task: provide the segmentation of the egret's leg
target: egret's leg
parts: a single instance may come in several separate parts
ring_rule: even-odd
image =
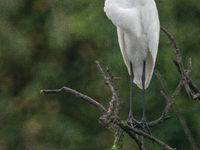
[[[129,114],[128,118],[126,122],[129,122],[130,123],[132,128],[133,128],[133,121],[138,124],[140,123],[135,119],[133,118],[132,111],[132,99],[133,85],[134,76],[133,71],[132,64],[130,61],[130,103]]]
[[[144,61],[143,64],[143,72],[142,77],[141,81],[142,79],[142,84],[143,98],[143,113],[141,123],[143,129],[146,128],[146,130],[150,136],[151,134],[150,129],[148,125],[146,120],[145,109],[145,73],[146,61]],[[141,138],[143,139],[143,137]],[[143,140],[141,141],[143,142]]]
[[[133,127],[132,122],[133,115],[132,114],[132,98],[133,84],[134,76],[132,68],[132,64],[130,61],[130,100],[129,113],[128,120],[126,121],[132,121],[130,122],[132,127]]]
[[[133,123],[134,121],[136,124],[140,124],[137,120],[133,118],[132,111],[132,98],[133,84],[134,76],[132,67],[132,63],[130,61],[130,102],[129,113],[128,120],[127,118],[126,123],[130,123],[131,127],[134,128]],[[120,139],[123,132],[123,130],[122,130],[119,136],[118,140],[119,142],[119,138]]]
[[[146,121],[145,108],[145,86],[144,88],[145,84],[145,71],[146,61],[144,61],[143,64],[143,69],[142,80],[141,78],[142,82],[142,86],[143,96],[143,109],[142,122],[143,120]]]
[[[151,136],[149,128],[146,121],[145,112],[145,106],[144,108],[145,102],[145,95],[144,91],[145,92],[144,88],[145,78],[145,63],[146,63],[144,60],[143,69],[142,81],[143,89],[143,113],[142,120],[140,122],[133,118],[132,111],[132,98],[133,84],[134,76],[132,68],[132,64],[130,61],[130,106],[128,120],[127,118],[126,123],[129,123],[130,124],[132,128],[142,128],[143,131],[148,132]],[[119,136],[118,140],[120,139],[123,132],[123,130],[122,130]],[[146,127],[147,129],[147,130],[145,129]]]

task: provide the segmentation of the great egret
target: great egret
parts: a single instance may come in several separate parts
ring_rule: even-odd
[[[141,127],[150,134],[150,130],[147,124],[145,113],[145,90],[149,85],[153,72],[155,64],[158,49],[160,26],[159,19],[157,10],[156,5],[154,0],[105,0],[105,5],[104,10],[107,16],[113,23],[117,28],[118,38],[119,44],[123,58],[128,70],[130,77],[131,82],[130,103],[130,108],[129,115],[127,120],[133,128],[133,122],[137,122],[137,127]],[[132,90],[133,82],[141,89],[143,90],[143,113],[142,118],[140,122],[134,119],[132,113]]]

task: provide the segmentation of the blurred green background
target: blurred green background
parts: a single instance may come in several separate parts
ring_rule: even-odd
[[[98,119],[101,115],[100,111],[88,103],[80,99],[68,94],[53,95],[39,94],[40,89],[55,89],[63,86],[67,86],[87,95],[93,98],[102,104],[107,108],[112,95],[106,86],[95,64],[95,60],[99,60],[103,68],[109,65],[114,76],[121,77],[121,80],[117,81],[123,102],[123,107],[121,115],[121,119],[127,119],[129,107],[129,76],[119,49],[117,37],[116,28],[106,16],[103,10],[104,4],[104,0],[0,0],[0,136],[0,150],[78,150],[101,150],[110,149],[113,143],[114,138],[113,133],[104,128],[98,123]],[[200,87],[199,72],[200,63],[199,59],[200,53],[200,4],[198,0],[178,0],[174,1],[156,0],[161,24],[172,34],[180,49],[184,64],[187,69],[188,57],[192,57],[193,70],[191,74],[192,79],[196,85]],[[161,124],[151,128],[151,132],[155,137],[180,150],[187,150],[192,148],[173,109],[171,109],[169,114],[173,117]],[[181,77],[171,60],[172,57],[176,58],[173,48],[165,34],[161,32],[159,48],[155,69],[158,69],[163,76],[172,92],[174,91],[179,82]],[[199,148],[200,146],[200,121],[199,117],[200,109],[200,102],[189,99],[187,93],[182,89],[175,102],[186,121]],[[146,91],[146,108],[147,120],[151,121],[160,117],[165,106],[165,101],[159,92],[164,89],[154,74],[149,87]],[[142,91],[136,86],[134,86],[134,98],[133,115],[140,121],[142,112]],[[126,135],[124,141],[124,150],[138,150],[137,144]],[[151,141],[145,140],[145,145],[147,149],[154,149],[156,150],[163,149],[158,146],[154,147]]]

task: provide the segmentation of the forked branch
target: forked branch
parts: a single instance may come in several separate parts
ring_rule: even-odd
[[[194,84],[189,76],[189,74],[192,70],[192,67],[191,58],[189,58],[188,65],[188,70],[184,69],[180,52],[178,47],[173,38],[170,34],[165,28],[161,26],[161,30],[168,36],[171,42],[174,47],[175,52],[177,57],[178,62],[172,58],[172,60],[176,67],[178,71],[181,75],[182,77],[178,86],[175,91],[173,95],[171,96],[170,90],[169,90],[167,85],[165,81],[160,74],[159,71],[155,70],[155,74],[162,84],[164,89],[167,94],[166,96],[162,91],[162,93],[169,104],[170,103],[172,105],[177,115],[184,130],[186,135],[187,135],[188,140],[191,144],[194,150],[198,150],[197,144],[196,143],[186,123],[184,118],[179,111],[178,108],[175,103],[173,103],[175,98],[178,94],[183,86],[184,84],[185,86],[186,92],[187,92],[189,97],[193,99],[193,100],[200,99],[200,92],[196,85]],[[191,92],[192,90],[195,94],[195,95]]]
[[[145,150],[145,148],[142,144],[140,140],[136,134],[148,139],[151,140],[165,149],[170,150],[175,150],[165,143],[164,143],[156,138],[147,134],[141,130],[135,128],[131,128],[128,124],[124,124],[121,120],[120,117],[120,113],[122,101],[119,92],[117,85],[115,81],[120,78],[115,78],[112,74],[109,66],[106,67],[106,71],[108,72],[109,77],[106,76],[98,61],[96,61],[97,66],[101,75],[103,78],[105,83],[108,87],[112,94],[108,109],[107,109],[101,104],[88,96],[76,91],[76,90],[67,87],[63,87],[59,89],[54,89],[50,90],[48,89],[44,89],[39,92],[49,94],[69,93],[74,95],[88,102],[99,109],[101,111],[102,115],[99,119],[100,124],[107,128],[108,129],[115,132],[120,132],[120,129],[123,129],[137,144],[140,149],[141,150]],[[165,82],[159,73],[155,71],[157,77],[161,82],[162,83],[166,93],[162,92],[161,93],[164,97],[166,101],[166,105],[160,118],[148,123],[148,127],[154,126],[161,123],[170,118],[168,114],[169,111],[182,87],[185,85],[186,91],[188,92],[189,96],[193,98],[194,99],[200,99],[200,91],[195,84],[194,84],[189,76],[190,71],[191,72],[192,68],[191,61],[191,57],[189,60],[189,66],[187,71],[185,70],[183,65],[182,60],[179,49],[170,33],[163,27],[161,27],[161,29],[169,38],[171,42],[174,47],[178,62],[172,58],[173,63],[175,64],[179,72],[182,76],[180,82],[174,92],[172,96],[169,95],[171,95],[169,91],[166,87]],[[195,95],[191,92],[192,90],[195,94]]]
[[[50,94],[68,93],[75,95],[75,96],[87,101],[88,102],[98,108],[102,113],[102,115],[99,120],[102,125],[110,130],[115,132],[119,132],[121,127],[131,138],[135,140],[135,141],[138,145],[140,149],[141,150],[145,150],[145,148],[136,134],[140,135],[144,137],[153,141],[162,147],[168,150],[172,150],[174,148],[172,148],[166,144],[154,137],[149,135],[142,131],[137,129],[132,129],[129,125],[122,123],[119,116],[121,108],[121,105],[122,101],[119,92],[116,82],[115,83],[116,78],[114,78],[108,65],[106,68],[107,73],[108,71],[109,77],[106,77],[106,76],[98,61],[96,61],[97,66],[101,75],[103,78],[105,83],[111,91],[112,95],[110,102],[110,104],[108,110],[107,110],[99,103],[95,100],[84,94],[80,93],[73,89],[67,87],[63,87],[59,89],[51,89],[53,90],[48,89],[44,89],[40,91],[41,93]],[[161,120],[148,123],[149,126],[153,126],[160,123],[164,121],[164,120],[168,118],[166,116],[163,120],[163,117],[161,122]],[[116,107],[114,107],[114,106],[116,102]]]
[[[177,62],[176,60],[172,58],[172,60],[176,67],[178,71],[181,75],[182,76],[182,80],[181,80],[184,84],[187,92],[190,98],[192,98],[194,100],[199,99],[200,101],[200,91],[196,85],[194,84],[189,76],[190,71],[191,73],[192,67],[191,58],[189,58],[188,65],[188,70],[184,69],[184,68],[181,56],[180,51],[174,39],[171,35],[165,28],[161,26],[162,27],[160,27],[163,32],[167,35],[170,40],[172,45],[173,45],[177,58]],[[192,91],[196,94],[194,94],[190,91]]]

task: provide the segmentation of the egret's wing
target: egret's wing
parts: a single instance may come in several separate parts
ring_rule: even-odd
[[[128,31],[133,34],[137,37],[139,37],[141,34],[141,29],[140,18],[138,9],[134,7],[130,8],[123,8],[119,6],[115,2],[111,1],[111,2],[106,0],[104,10],[108,18],[112,21],[114,25],[126,31]]]
[[[136,38],[141,38],[141,37],[145,32],[146,37],[144,42],[147,42],[147,47],[148,51],[146,61],[146,67],[145,71],[146,71],[145,75],[146,79],[145,84],[145,88],[147,88],[151,80],[155,64],[157,54],[159,37],[159,28],[160,30],[158,15],[155,3],[154,1],[149,1],[149,5],[144,6],[147,8],[140,10],[140,11],[145,10],[151,10],[142,12],[142,17],[140,12],[139,11],[136,7],[126,8],[121,7],[113,0],[106,0],[104,10],[109,19],[112,21],[114,25],[118,27],[118,36],[120,48],[123,56],[123,58],[130,74],[130,63],[128,58],[126,48],[127,50],[127,44],[124,40],[125,32],[127,33],[125,34],[131,34]],[[135,73],[135,77],[134,81],[138,86],[139,88],[143,88],[140,79],[141,73],[141,69],[140,72],[137,77],[137,70]],[[137,62],[137,66],[141,66],[138,68],[142,68],[142,61],[141,63]],[[133,73],[135,69],[133,64]],[[142,24],[142,22],[144,23],[146,24]]]
[[[126,47],[124,39],[124,34],[123,30],[118,27],[117,26],[118,40],[120,48],[123,58],[128,70],[128,71],[130,75],[130,62],[127,55],[126,51]]]
[[[153,7],[154,7],[153,12],[152,10],[152,15],[149,16],[150,23],[148,25],[147,35],[148,43],[149,51],[150,51],[153,58],[155,64],[158,48],[159,38],[160,28],[160,24],[157,10],[155,2],[153,1],[151,5]]]
[[[157,17],[153,19],[155,20],[154,21],[150,26],[149,24],[149,29],[147,34],[148,42],[148,53],[146,61],[146,79],[145,88],[147,88],[152,77],[153,72],[156,60],[158,50],[159,36],[160,29],[160,25],[157,13],[157,10],[154,11],[156,11],[154,17]]]

